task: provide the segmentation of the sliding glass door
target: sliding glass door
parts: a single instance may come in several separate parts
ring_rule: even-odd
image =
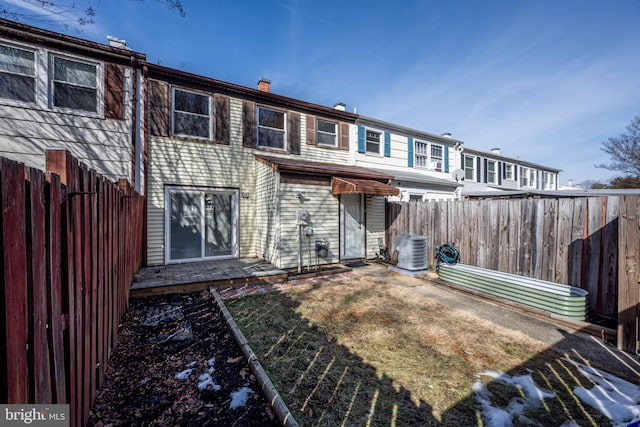
[[[189,187],[168,187],[165,190],[166,218],[165,222],[166,258],[169,263],[210,259],[218,259],[238,257],[237,231],[237,211],[238,195],[236,190],[214,189],[209,188],[205,189]]]

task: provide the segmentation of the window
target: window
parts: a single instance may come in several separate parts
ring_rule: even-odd
[[[504,174],[505,179],[509,180],[513,180],[515,179],[514,172],[514,165],[512,164],[504,164],[504,169],[505,167]]]
[[[491,160],[487,160],[487,183],[496,184],[497,184],[497,165],[496,161]]]
[[[165,218],[166,258],[169,263],[190,260],[234,258],[238,256],[238,245],[237,241],[238,225],[238,191],[212,188],[165,187]]]
[[[548,172],[544,172],[543,175],[543,181],[544,189],[547,190],[554,190],[556,189],[555,182],[555,174]]]
[[[278,111],[269,109],[262,107],[258,107],[258,147],[264,147],[285,150],[285,113]]]
[[[415,156],[415,168],[427,168],[429,164],[429,148],[428,144],[420,141],[415,141],[415,148],[414,152]]]
[[[415,167],[428,169],[441,172],[443,163],[443,148],[441,145],[431,144],[419,141],[415,141],[414,156],[415,154]]]
[[[440,172],[442,171],[443,157],[443,146],[431,144],[431,152],[430,165],[430,169]]]
[[[209,139],[211,132],[210,103],[210,97],[205,95],[174,89],[173,94],[173,134]]]
[[[91,112],[98,112],[98,67],[96,64],[81,62],[54,56],[53,59],[53,68],[51,78],[52,103],[54,107],[58,107]]]
[[[382,133],[370,130],[366,130],[365,138],[366,144],[366,152],[371,153],[380,154],[380,137]]]
[[[35,52],[4,45],[0,45],[0,97],[18,102],[35,103]]]
[[[333,146],[337,146],[337,124],[335,123],[317,119],[317,143],[321,145]]]
[[[521,170],[521,180],[520,178],[521,187],[534,188],[536,188],[536,171],[532,169],[522,167]]]
[[[464,156],[464,164],[465,180],[476,181],[476,174],[475,169],[476,165],[476,161],[475,157],[469,156]]]

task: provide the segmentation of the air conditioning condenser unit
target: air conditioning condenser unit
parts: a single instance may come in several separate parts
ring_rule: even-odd
[[[428,262],[427,249],[428,243],[426,237],[411,233],[395,236],[393,242],[393,249],[397,254],[397,267],[408,270],[423,270],[428,268]]]

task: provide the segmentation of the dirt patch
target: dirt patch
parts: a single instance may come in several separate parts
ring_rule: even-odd
[[[165,295],[131,300],[130,307],[122,321],[117,345],[110,359],[104,383],[98,394],[88,425],[167,426],[274,426],[279,424],[247,365],[246,361],[221,317],[208,291],[185,295]]]

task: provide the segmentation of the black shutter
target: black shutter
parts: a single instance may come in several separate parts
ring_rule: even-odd
[[[215,125],[214,133],[215,137],[214,142],[227,145],[230,143],[230,106],[229,97],[221,94],[214,94],[214,103]]]
[[[288,124],[287,131],[288,147],[288,151],[292,154],[300,155],[301,146],[300,148],[301,143],[300,114],[296,112],[290,112],[288,115]]]
[[[502,162],[497,162],[497,169],[498,167],[497,173],[498,181],[498,185],[502,185],[503,173],[503,171],[504,167]]]
[[[254,148],[257,146],[257,131],[256,110],[256,106],[254,102],[250,101],[243,101],[243,147]]]
[[[168,83],[155,80],[149,80],[149,106],[148,110],[149,124],[149,130],[150,134],[160,136],[168,136],[170,133],[170,89]]]
[[[483,173],[484,177],[484,183],[486,184],[488,181],[488,160],[485,158],[483,163],[484,169]]]

